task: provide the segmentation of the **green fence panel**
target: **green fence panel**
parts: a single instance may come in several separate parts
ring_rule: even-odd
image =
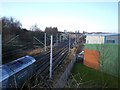
[[[97,50],[100,54],[99,60],[100,64],[99,62],[100,68],[100,70],[104,72],[112,75],[118,77],[120,77],[120,73],[119,69],[120,63],[119,64],[120,60],[119,62],[120,56],[119,54],[118,56],[119,53],[118,52],[120,49],[120,45],[116,44],[86,44],[85,47],[86,49],[93,50]]]

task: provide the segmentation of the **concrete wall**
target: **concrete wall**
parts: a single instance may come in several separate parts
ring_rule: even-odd
[[[68,66],[64,72],[59,79],[55,85],[54,88],[64,88],[65,84],[66,86],[67,80],[68,78],[71,73],[71,71],[73,67],[76,60],[76,56],[74,54],[73,60],[71,60],[71,61],[68,65]]]

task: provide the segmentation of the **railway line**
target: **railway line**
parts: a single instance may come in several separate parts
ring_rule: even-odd
[[[35,62],[35,65],[36,65],[36,69],[38,69],[36,71],[40,69],[41,70],[41,68],[42,68],[46,66],[47,67],[48,65],[46,65],[46,63],[49,63],[49,58],[50,58],[50,52],[46,54],[45,56],[38,60],[36,59],[37,61]],[[65,49],[68,49],[67,46],[63,47],[62,49],[59,50],[53,51],[53,62],[54,62],[55,58],[58,58],[60,55],[63,52],[65,51]],[[35,57],[36,58],[36,57]]]
[[[50,63],[49,59],[50,57],[50,52],[48,52],[42,55],[34,56],[33,57],[33,58],[26,56],[27,57],[23,57],[13,62],[10,62],[10,65],[9,63],[5,66],[11,66],[11,69],[14,69],[13,71],[16,69],[14,68],[18,68],[19,71],[15,73],[16,72],[13,72],[13,75],[17,76],[15,78],[17,84],[18,82],[18,87],[21,87],[24,82],[26,82],[26,80],[29,80],[32,76],[34,79],[35,74],[39,74],[38,73],[43,76],[45,76],[49,75],[49,71]],[[60,65],[67,55],[68,53],[68,44],[64,43],[66,44],[61,45],[54,49],[53,50],[53,71]],[[6,85],[4,86],[7,87],[13,87],[16,85],[13,85],[14,83],[10,83],[13,82],[14,78],[13,80],[13,76],[9,76],[8,74],[9,78],[8,76],[5,80],[7,79],[7,83],[3,80],[0,80],[0,82],[4,82],[4,84],[12,84],[12,85]],[[23,67],[24,62],[22,61],[25,61],[25,64],[29,63],[30,65],[20,70],[19,68]],[[28,59],[33,60],[31,64],[28,61],[30,60]],[[21,67],[19,67],[15,66],[17,65]],[[31,71],[30,69],[31,67]],[[13,81],[10,81],[11,80]]]
[[[64,47],[66,48],[63,48],[60,50],[54,53],[53,58],[53,69],[54,71],[57,67],[58,65],[59,67],[58,63],[59,65],[61,61],[62,62],[64,58],[62,57],[65,57],[67,55],[68,51],[68,47]],[[44,58],[46,59],[43,60],[47,60],[42,64],[41,65],[39,68],[39,71],[38,72],[43,75],[45,75],[49,73],[49,65],[50,67],[49,59]]]

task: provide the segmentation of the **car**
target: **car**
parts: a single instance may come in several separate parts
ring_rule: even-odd
[[[83,51],[79,53],[78,53],[76,58],[76,62],[78,62],[83,63],[84,57],[84,51]]]
[[[84,58],[84,51],[83,51],[79,53],[78,56],[78,57],[83,58]]]

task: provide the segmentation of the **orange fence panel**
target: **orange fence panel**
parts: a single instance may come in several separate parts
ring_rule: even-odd
[[[84,64],[89,67],[93,68],[97,70],[99,69],[99,52],[95,50],[84,49]]]

